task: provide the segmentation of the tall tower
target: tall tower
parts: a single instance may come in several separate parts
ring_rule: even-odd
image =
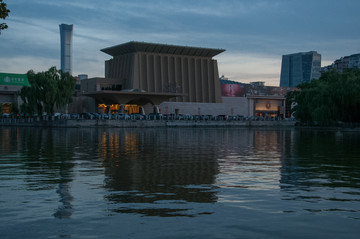
[[[73,29],[73,25],[70,25],[62,24],[58,26],[60,27],[61,50],[61,70],[64,72],[68,72],[71,76],[72,74],[72,43]]]
[[[295,87],[300,84],[305,82],[309,82],[313,79],[318,79],[321,75],[320,71],[321,67],[321,55],[314,51],[308,52],[303,52],[292,54],[282,56],[282,61],[280,83],[280,87]]]

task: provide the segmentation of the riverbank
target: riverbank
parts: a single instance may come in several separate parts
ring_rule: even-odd
[[[74,128],[80,128],[84,127],[90,128],[94,127],[117,128],[143,128],[166,127],[291,127],[295,126],[296,121],[289,121],[285,120],[275,121],[257,121],[245,120],[243,121],[227,120],[218,121],[214,120],[120,120],[98,119],[94,119],[90,120],[86,119],[46,120],[34,119],[0,119],[0,126],[34,127],[51,127]]]

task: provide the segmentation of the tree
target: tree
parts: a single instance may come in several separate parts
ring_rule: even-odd
[[[31,115],[35,113],[41,115],[44,111],[49,115],[53,115],[55,106],[60,108],[72,102],[72,96],[74,92],[76,81],[77,80],[68,73],[64,73],[60,70],[57,70],[56,67],[51,67],[48,71],[44,72],[35,73],[31,70],[27,73],[29,82],[32,85],[28,87],[27,86],[23,87],[19,92],[19,94],[23,102],[20,108],[22,112],[27,113]]]
[[[11,112],[16,115],[19,113],[18,103],[16,102],[15,102],[11,104]]]
[[[288,97],[294,96],[293,99],[297,104],[294,108],[295,116],[300,122],[308,124],[330,125],[334,125],[340,122],[352,123],[355,122],[360,122],[360,69],[350,69],[342,73],[335,71],[325,73],[317,80],[313,80],[309,83],[305,83],[298,86],[300,91],[294,95]]]
[[[0,0],[0,19],[4,19],[5,20],[6,16],[7,18],[10,11],[11,10],[7,9],[6,5],[7,4],[2,1],[4,0]],[[8,27],[6,23],[1,23],[0,26],[0,33],[1,35],[1,30],[7,29]]]

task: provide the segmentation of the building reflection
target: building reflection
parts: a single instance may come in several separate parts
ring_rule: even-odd
[[[59,197],[59,206],[52,211],[54,217],[63,219],[71,217],[73,212],[72,202],[73,198],[71,194],[71,183],[73,179],[72,171],[74,164],[72,159],[73,155],[73,149],[70,141],[71,135],[64,131],[48,129],[24,128],[6,128],[1,130],[1,146],[3,152],[9,151],[18,152],[25,157],[18,159],[22,169],[26,175],[24,180],[27,186],[27,190],[36,191],[55,189]]]
[[[284,135],[284,131],[280,130],[274,130],[266,128],[248,128],[238,129],[224,130],[225,135],[223,137],[222,152],[218,155],[219,159],[220,173],[217,179],[217,183],[220,187],[234,189],[234,188],[252,190],[266,190],[279,188],[278,183],[280,179],[281,157],[282,148],[281,145]]]
[[[230,198],[237,203],[247,203],[246,199],[251,198],[251,190],[268,190],[277,194],[284,200],[292,200],[316,202],[320,197],[328,197],[318,192],[332,188],[344,192],[336,194],[336,200],[347,200],[351,202],[356,200],[360,174],[359,148],[360,134],[353,132],[314,130],[250,128],[236,129],[212,128],[203,129],[199,128],[115,129],[65,129],[11,128],[1,128],[0,140],[2,165],[7,175],[17,175],[28,191],[49,192],[50,198],[44,207],[50,207],[49,215],[62,219],[72,219],[75,205],[86,202],[74,202],[82,192],[89,198],[94,197],[93,184],[105,200],[98,206],[107,213],[132,213],[162,217],[185,216],[192,217],[203,214],[213,214],[211,205]],[[329,202],[335,198],[324,198]],[[79,190],[74,194],[74,187]],[[6,165],[17,165],[12,168]],[[296,207],[303,207],[301,203]]]
[[[218,173],[217,150],[215,141],[210,146],[208,135],[205,131],[197,131],[182,129],[149,129],[143,130],[129,129],[125,130],[109,131],[100,136],[99,149],[104,160],[105,176],[106,174],[105,186],[111,192],[105,198],[116,205],[111,211],[127,213],[139,213],[147,215],[168,216],[194,216],[194,212],[189,212],[184,203],[213,203],[217,201],[216,193],[215,180]],[[162,207],[158,207],[160,201],[170,203],[161,203]],[[191,149],[197,148],[196,153]]]
[[[0,140],[0,145],[2,152],[0,152],[4,155],[10,154],[14,152],[18,152],[19,148],[19,129],[17,128],[3,128],[1,129]]]

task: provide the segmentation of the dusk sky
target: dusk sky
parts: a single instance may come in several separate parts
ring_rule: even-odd
[[[104,77],[104,62],[111,57],[99,50],[104,48],[130,41],[137,41],[199,47],[219,48],[227,50],[216,57],[219,65],[219,76],[224,75],[231,80],[247,83],[253,81],[265,81],[267,86],[279,86],[282,55],[315,50],[322,55],[322,66],[331,64],[335,59],[360,52],[360,0],[354,0],[230,0],[134,0],[130,1],[110,0],[4,0],[11,12],[5,21],[9,27],[0,34],[0,72],[17,73],[25,73],[32,68],[35,72],[45,71],[52,66],[60,67],[60,43],[59,24],[74,24],[73,47],[73,75],[87,74],[91,77]]]

